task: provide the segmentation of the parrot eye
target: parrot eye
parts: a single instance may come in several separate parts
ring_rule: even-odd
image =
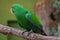
[[[28,12],[29,11],[24,12],[27,14]]]

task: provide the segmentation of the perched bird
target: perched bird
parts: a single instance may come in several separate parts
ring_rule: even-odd
[[[41,23],[35,14],[29,11],[22,6],[18,4],[13,4],[11,8],[11,12],[15,15],[18,22],[20,26],[26,30],[27,31],[31,31],[29,32],[34,31],[32,32],[37,33],[41,34],[46,35],[43,30],[43,27]]]

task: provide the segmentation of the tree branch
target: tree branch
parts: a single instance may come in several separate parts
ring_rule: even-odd
[[[0,33],[7,34],[16,35],[16,36],[24,38],[30,40],[60,40],[60,38],[56,37],[49,36],[51,37],[47,36],[44,36],[39,34],[33,33],[32,33],[28,36],[27,37],[28,33],[29,32],[25,32],[22,36],[23,31],[19,30],[18,29],[6,26],[4,26],[0,24]]]

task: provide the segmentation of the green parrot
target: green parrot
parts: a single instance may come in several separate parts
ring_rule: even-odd
[[[20,26],[24,29],[28,31],[32,31],[31,30],[35,33],[40,33],[38,34],[46,35],[44,31],[43,32],[43,27],[41,23],[37,17],[34,13],[29,11],[22,6],[18,4],[13,4],[11,8],[11,12],[15,15],[18,22]]]

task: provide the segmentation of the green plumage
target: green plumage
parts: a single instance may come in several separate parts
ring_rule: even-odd
[[[42,25],[38,19],[35,14],[29,11],[20,5],[18,4],[14,4],[12,7],[12,11],[16,17],[17,20],[21,27],[29,31],[30,30],[31,30],[36,33],[40,33],[40,34],[44,33],[42,26]]]

